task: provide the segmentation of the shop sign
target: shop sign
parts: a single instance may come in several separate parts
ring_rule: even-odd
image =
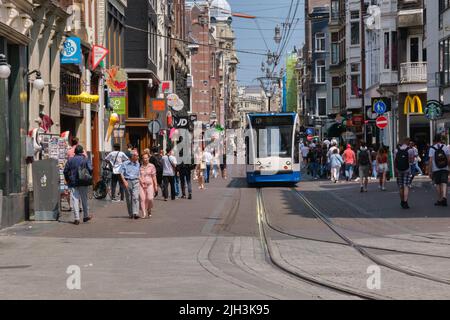
[[[92,71],[93,69],[94,71],[101,62],[107,55],[109,52],[109,50],[101,46],[95,45],[94,45],[92,49],[92,59],[91,63],[92,67]]]
[[[80,38],[76,37],[68,37],[64,43],[63,45],[63,49],[61,50],[60,63],[63,64],[81,64],[82,62],[82,58],[81,43]]]
[[[115,113],[119,115],[125,115],[126,113],[126,93],[124,92],[110,92],[109,95],[109,102]]]
[[[416,95],[417,96],[412,97],[408,95],[405,100],[404,105],[404,114],[407,115],[412,113],[413,114],[423,114],[423,106],[420,98]],[[416,108],[417,106],[417,110],[416,112]]]
[[[86,92],[83,92],[79,95],[67,95],[68,102],[74,104],[79,102],[88,104],[97,103],[99,100],[99,96],[97,95],[92,95]]]
[[[442,109],[442,105],[439,101],[433,100],[429,100],[431,101],[428,101],[426,106],[425,109],[425,114],[428,120],[435,120],[441,118],[443,114]]]
[[[106,83],[109,89],[114,92],[119,92],[123,91],[127,89],[127,86],[128,76],[125,70],[117,66],[114,66],[109,69],[106,70]]]

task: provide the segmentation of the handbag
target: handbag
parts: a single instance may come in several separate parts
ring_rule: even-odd
[[[79,167],[78,170],[77,175],[78,173],[78,185],[81,186],[89,186],[93,184],[93,179],[92,175],[89,170],[87,166],[87,162],[83,162]]]

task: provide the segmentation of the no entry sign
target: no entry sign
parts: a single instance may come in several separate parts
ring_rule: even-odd
[[[381,116],[377,118],[376,123],[377,127],[381,129],[385,129],[388,125],[388,119],[386,117],[382,116]]]

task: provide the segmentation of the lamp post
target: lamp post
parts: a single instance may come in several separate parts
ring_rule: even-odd
[[[8,95],[7,80],[11,73],[11,66],[7,62],[5,54],[0,54],[0,91],[3,91],[2,103],[5,109],[4,111],[5,117],[4,115],[5,136],[5,171],[5,195],[9,195],[10,189],[10,154],[9,121],[9,110]]]

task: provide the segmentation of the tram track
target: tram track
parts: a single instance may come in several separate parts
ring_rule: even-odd
[[[371,294],[345,285],[339,284],[313,276],[306,272],[302,271],[297,267],[288,268],[285,264],[290,265],[277,251],[267,230],[272,228],[270,228],[267,223],[267,213],[265,204],[263,198],[262,190],[258,188],[256,192],[257,198],[256,208],[258,225],[260,236],[261,245],[263,248],[268,260],[276,267],[280,270],[300,280],[323,288],[366,300],[394,299],[390,297],[375,294]]]
[[[371,261],[379,265],[404,274],[415,277],[446,285],[450,285],[450,280],[424,273],[411,269],[401,267],[389,262],[382,258],[368,251],[369,249],[384,250],[383,248],[365,246],[358,244],[337,229],[339,226],[336,225],[325,215],[307,199],[304,195],[294,188],[290,189],[297,198],[303,202],[311,211],[314,217],[325,225],[337,236],[344,241],[346,245],[352,248]],[[296,237],[298,236],[285,232],[283,234]],[[423,254],[413,252],[408,254],[414,254],[423,255]],[[440,256],[438,257],[447,259],[450,257]]]

